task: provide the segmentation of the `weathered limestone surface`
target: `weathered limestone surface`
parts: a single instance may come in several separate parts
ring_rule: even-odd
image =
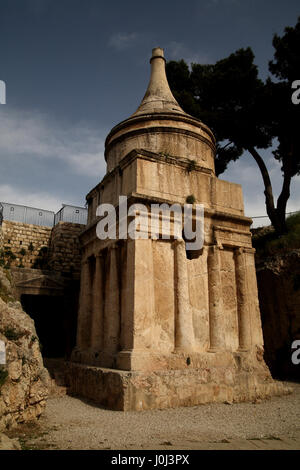
[[[282,387],[281,383],[273,380],[268,374],[264,364],[254,370],[252,366],[258,359],[249,360],[240,355],[231,360],[226,366],[218,365],[212,367],[209,363],[203,364],[198,368],[192,368],[168,370],[155,370],[150,373],[141,371],[125,371],[96,367],[74,363],[70,363],[67,372],[70,393],[85,397],[110,408],[127,411],[133,410],[138,411],[160,408],[166,408],[184,406],[192,406],[201,404],[223,402],[230,403],[260,399],[264,399],[274,395],[288,394],[292,390]],[[263,361],[262,354],[259,361]]]
[[[8,263],[10,267],[15,267],[37,269],[42,268],[79,277],[78,276],[80,272],[81,257],[79,241],[78,237],[84,227],[80,224],[65,222],[60,222],[52,228],[36,225],[4,220],[2,223],[2,240],[4,252],[4,259],[6,264]],[[13,258],[9,256],[10,252],[15,256]]]
[[[106,140],[105,156],[107,163],[107,173],[101,182],[87,194],[88,208],[88,225],[80,236],[83,257],[77,345],[73,352],[69,370],[70,391],[116,409],[133,410],[182,406],[221,401],[243,401],[288,392],[280,383],[274,382],[263,360],[263,342],[258,302],[253,250],[250,231],[251,219],[245,217],[241,186],[217,179],[214,168],[215,142],[213,134],[202,122],[184,113],[172,95],[165,76],[163,50],[155,48],[151,60],[151,78],[146,94],[136,113],[112,129]],[[175,221],[171,219],[171,236],[167,237],[162,214],[154,240],[149,230],[151,203],[184,204],[191,194],[196,202],[204,205],[204,246],[196,252],[188,252],[185,240],[174,237]],[[144,238],[134,239],[100,240],[95,233],[97,224],[96,207],[102,203],[111,203],[120,211],[119,198],[127,195],[128,206],[134,203],[144,203],[143,215],[140,231]],[[193,221],[197,217],[194,206]],[[101,271],[98,260],[101,256]]]
[[[296,340],[300,341],[300,250],[295,249],[287,253],[274,255],[257,262],[257,275],[259,290],[259,301],[263,326],[265,349],[265,359],[273,375],[279,378],[293,378],[299,381],[299,365],[293,364],[291,358],[293,351],[291,345]]]
[[[49,243],[51,235],[51,228],[47,227],[30,224],[26,224],[19,222],[4,220],[2,221],[3,245],[6,251],[11,251],[16,258],[12,259],[6,256],[6,261],[9,261],[10,266],[20,266],[24,268],[34,268],[40,261],[42,256],[41,249],[48,250]]]
[[[20,423],[37,419],[44,410],[48,394],[49,378],[48,371],[44,368],[37,335],[33,321],[22,309],[20,303],[15,301],[12,295],[11,282],[7,270],[0,269],[0,340],[5,342],[7,364],[0,367],[1,380],[0,385],[0,431],[10,428]]]
[[[84,227],[80,224],[68,222],[58,222],[52,229],[51,236],[49,242],[49,269],[57,272],[70,274],[76,276],[80,273],[81,265],[81,256],[79,240],[79,235]]]
[[[18,439],[14,439],[8,438],[5,434],[1,433],[0,434],[0,451],[5,450],[21,450],[21,447],[19,443]]]

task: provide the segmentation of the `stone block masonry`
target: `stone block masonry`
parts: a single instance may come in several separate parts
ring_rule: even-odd
[[[172,94],[165,75],[165,61],[162,48],[155,48],[152,53],[150,82],[142,103],[134,114],[113,128],[106,139],[105,150],[107,173],[99,184],[87,194],[88,210],[88,225],[80,236],[82,247],[82,261],[76,343],[68,368],[70,392],[109,407],[128,411],[196,405],[203,403],[246,401],[290,392],[280,383],[274,382],[263,360],[263,341],[258,300],[253,250],[250,231],[251,219],[245,217],[241,186],[217,179],[214,166],[215,142],[213,134],[202,122],[185,113],[179,106]],[[102,240],[96,236],[97,206],[104,203],[118,205],[119,195],[128,196],[128,204],[141,203],[148,208],[152,203],[185,204],[188,194],[204,206],[204,246],[191,256],[184,239],[177,240],[165,233],[162,223],[154,240],[149,233],[149,221],[144,221],[142,238]],[[193,222],[197,218],[193,207]]]
[[[52,228],[18,222],[4,220],[2,224],[2,251],[1,258],[3,266],[12,267],[39,269],[46,269],[66,274],[75,275],[79,275],[81,258],[78,236],[84,227],[80,224],[65,222],[60,222]]]
[[[4,255],[3,253],[4,262],[12,267],[31,268],[40,267],[41,262],[48,250],[52,229],[47,227],[4,220],[2,223],[3,245]]]
[[[78,236],[83,231],[83,225],[69,222],[60,222],[53,227],[50,240],[49,249],[49,266],[50,270],[61,272],[61,273],[80,274],[81,266],[81,254]]]

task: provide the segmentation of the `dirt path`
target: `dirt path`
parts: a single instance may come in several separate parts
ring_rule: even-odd
[[[103,409],[81,399],[68,396],[49,399],[45,414],[40,420],[38,426],[24,428],[11,434],[18,435],[24,448],[55,449],[198,449],[300,449],[300,384],[288,384],[294,388],[294,394],[282,397],[277,397],[258,403],[245,403],[230,405],[225,404],[203,405],[194,407],[140,412],[120,412]]]

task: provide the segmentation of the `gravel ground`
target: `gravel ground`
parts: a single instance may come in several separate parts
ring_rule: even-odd
[[[28,432],[23,435],[23,445],[28,448],[32,447],[48,449],[207,449],[255,449],[259,448],[276,449],[300,449],[300,384],[288,383],[294,390],[291,395],[273,398],[258,403],[224,404],[203,405],[195,407],[137,412],[121,412],[104,409],[82,399],[68,396],[49,399],[45,413],[39,421],[38,431]]]

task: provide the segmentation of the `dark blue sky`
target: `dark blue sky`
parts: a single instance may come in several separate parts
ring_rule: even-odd
[[[275,32],[281,35],[285,26],[294,26],[300,13],[299,1],[293,0],[201,0],[120,1],[80,0],[0,0],[0,79],[7,83],[7,105],[0,105],[0,199],[58,210],[61,202],[83,204],[85,195],[103,176],[105,169],[103,158],[103,141],[111,127],[134,112],[146,90],[149,74],[149,59],[152,47],[164,47],[166,59],[184,59],[189,62],[213,63],[242,47],[252,47],[261,77],[268,75],[268,62],[273,56],[272,38]],[[247,215],[258,215],[265,213],[260,175],[246,154],[239,163],[232,164],[222,178],[243,183]],[[294,195],[291,199],[290,210],[297,208],[300,187],[298,179],[293,185]],[[270,158],[269,165],[277,190],[281,172]]]

